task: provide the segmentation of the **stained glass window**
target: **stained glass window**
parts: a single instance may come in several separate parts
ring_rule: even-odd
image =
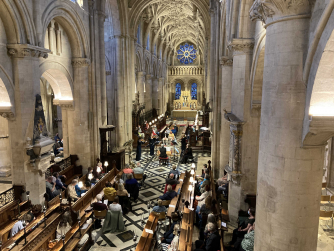
[[[140,44],[140,25],[138,25],[137,34],[137,43]]]
[[[150,42],[149,34],[148,33],[147,42],[146,49],[149,50],[149,46]]]
[[[177,52],[177,57],[180,62],[180,63],[185,64],[189,64],[193,63],[196,58],[196,52],[197,52],[193,45],[189,45],[188,43],[185,44],[180,46],[179,50]]]
[[[179,83],[177,83],[175,89],[175,100],[176,100],[180,99],[181,93],[181,84]]]
[[[197,84],[195,83],[193,83],[191,87],[191,99],[193,100],[197,100]]]

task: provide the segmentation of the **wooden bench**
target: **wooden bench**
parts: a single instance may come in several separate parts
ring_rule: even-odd
[[[189,210],[188,208],[184,207],[182,222],[181,230],[179,240],[179,245],[178,249],[184,251],[191,251],[192,249],[192,239],[193,231],[194,225],[193,227],[194,221],[195,211],[193,210]]]
[[[167,212],[167,216],[170,220],[173,212],[175,212],[176,209],[178,205],[180,197],[180,194],[177,195],[177,196],[172,199],[169,205]],[[185,173],[181,173],[180,176],[179,181],[181,182],[175,187],[175,191],[178,192],[179,189],[182,190],[183,182],[183,181],[185,177]]]
[[[152,211],[148,218],[147,222],[143,231],[142,235],[139,240],[138,244],[136,248],[136,251],[149,251],[154,245],[154,240],[155,230],[156,230],[159,218],[159,215],[158,215],[153,212]],[[154,233],[148,233],[145,229],[151,230]]]

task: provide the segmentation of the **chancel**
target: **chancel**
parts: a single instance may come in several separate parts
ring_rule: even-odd
[[[334,250],[334,139],[334,77],[333,73],[334,1],[316,0],[122,0],[0,0],[0,251],[89,250],[93,251],[116,250],[148,251],[155,250],[182,251],[325,251]]]

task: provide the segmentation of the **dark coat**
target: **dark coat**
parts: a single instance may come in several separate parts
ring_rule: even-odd
[[[99,202],[95,202],[93,203],[92,204],[93,210],[103,211],[104,210],[108,210],[107,204],[106,206],[104,203]]]
[[[165,147],[161,147],[160,150],[160,156],[159,157],[163,158],[167,158],[168,157],[166,152],[166,148]]]
[[[166,184],[173,185],[181,183],[177,180],[168,178],[166,180]]]
[[[221,250],[220,243],[220,238],[221,238],[218,232],[218,231],[214,232],[213,232],[206,241],[206,247],[205,245],[206,251],[216,251]]]
[[[159,197],[161,200],[171,200],[178,195],[177,194],[173,189],[172,191],[168,192],[167,192],[163,195]]]

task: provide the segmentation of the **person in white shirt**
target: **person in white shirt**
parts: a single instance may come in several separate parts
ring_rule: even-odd
[[[18,220],[14,225],[11,230],[11,237],[15,236],[20,230],[24,229],[23,223],[25,222],[26,226],[28,225],[31,220],[31,218],[30,214],[26,214],[21,218],[23,219]]]
[[[112,204],[111,203],[109,207],[110,211],[121,211],[122,213],[122,208],[120,204],[119,205],[119,200],[118,196],[115,196],[113,203]]]

